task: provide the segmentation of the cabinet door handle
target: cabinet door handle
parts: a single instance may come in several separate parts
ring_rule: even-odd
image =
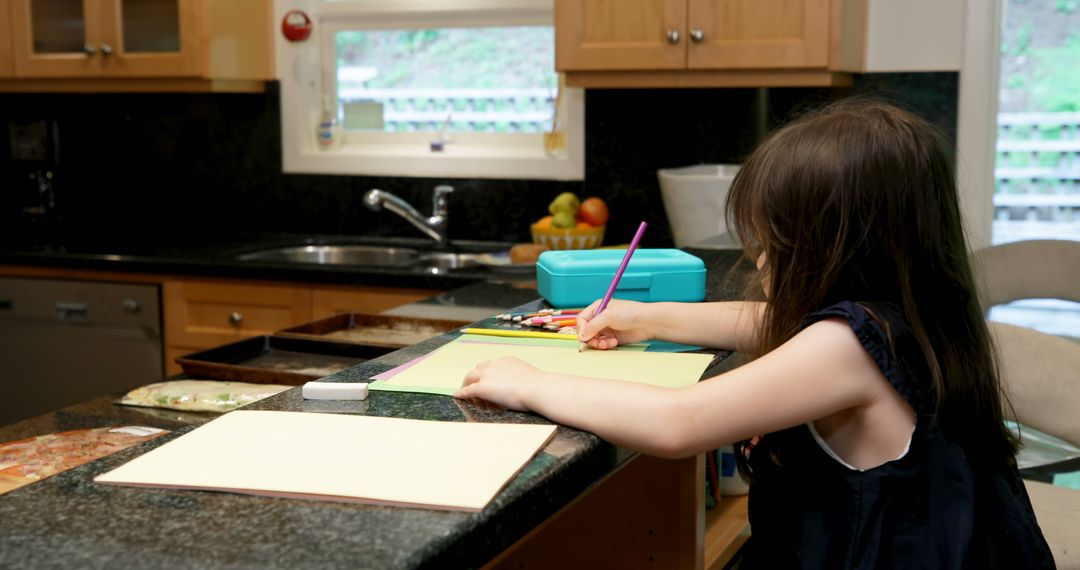
[[[230,323],[235,326],[239,326],[243,320],[243,316],[241,313],[233,311],[229,316],[228,319]]]
[[[88,305],[83,302],[56,302],[54,305],[58,319],[68,321],[85,321],[88,317]]]
[[[93,56],[96,52],[96,47],[89,43],[84,43],[84,51],[87,56]]]
[[[103,56],[108,56],[113,53],[113,49],[110,44],[106,43],[102,43],[100,48]]]
[[[705,36],[703,30],[699,29],[692,29],[690,32],[690,36],[691,40],[695,43],[703,43]]]
[[[666,39],[669,44],[673,45],[677,45],[680,40],[680,34],[678,30],[673,29],[669,29],[666,34]]]

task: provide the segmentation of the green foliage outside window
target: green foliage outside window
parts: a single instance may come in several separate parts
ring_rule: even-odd
[[[1052,112],[1071,112],[1080,111],[1080,75],[1077,71],[1077,65],[1080,60],[1080,35],[1071,34],[1062,46],[1032,49],[1034,68],[1031,75],[1030,90],[1033,101],[1040,110]]]

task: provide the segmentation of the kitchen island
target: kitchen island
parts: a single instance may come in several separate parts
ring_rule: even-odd
[[[285,567],[464,568],[489,565],[542,567],[554,563],[693,568],[703,565],[702,461],[698,458],[670,462],[643,457],[618,448],[592,434],[564,426],[483,511],[471,513],[283,499],[221,493],[111,487],[94,484],[91,479],[209,420],[210,415],[122,407],[103,397],[0,429],[0,442],[71,429],[117,425],[146,425],[172,430],[171,434],[0,496],[0,516],[6,522],[0,535],[0,566],[267,568]],[[296,388],[252,405],[248,409],[360,414],[445,421],[547,423],[539,416],[489,408],[437,395],[375,392],[363,402],[304,401]],[[364,380],[433,350],[456,337],[454,331],[340,372],[331,380],[350,381]],[[725,298],[731,290],[716,286],[723,270],[710,271],[710,298]],[[469,292],[426,301],[430,309],[468,298]],[[706,375],[716,374],[725,364],[720,352]],[[489,284],[476,284],[489,302],[494,296]],[[431,477],[439,477],[439,465],[431,465]]]

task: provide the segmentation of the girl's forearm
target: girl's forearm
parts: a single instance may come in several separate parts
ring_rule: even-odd
[[[713,302],[709,303],[652,303],[648,308],[652,332],[655,338],[681,343],[733,350],[745,351],[753,348],[766,303],[760,302]]]
[[[683,415],[678,413],[678,390],[635,383],[551,373],[544,373],[536,382],[530,382],[522,400],[527,408],[540,414],[555,422],[592,432],[617,445],[661,457],[682,457],[688,453],[680,426]]]

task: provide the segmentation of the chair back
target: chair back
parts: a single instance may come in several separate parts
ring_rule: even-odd
[[[1015,422],[1036,428],[1080,447],[1080,345],[1064,338],[1023,327],[989,321],[988,325],[998,356],[1002,381],[1013,410],[1005,409],[1007,419],[1015,413]]]
[[[981,302],[984,311],[993,306],[1021,299],[1050,298],[1080,302],[1080,242],[1061,240],[1027,240],[988,247],[975,252],[974,269]]]

